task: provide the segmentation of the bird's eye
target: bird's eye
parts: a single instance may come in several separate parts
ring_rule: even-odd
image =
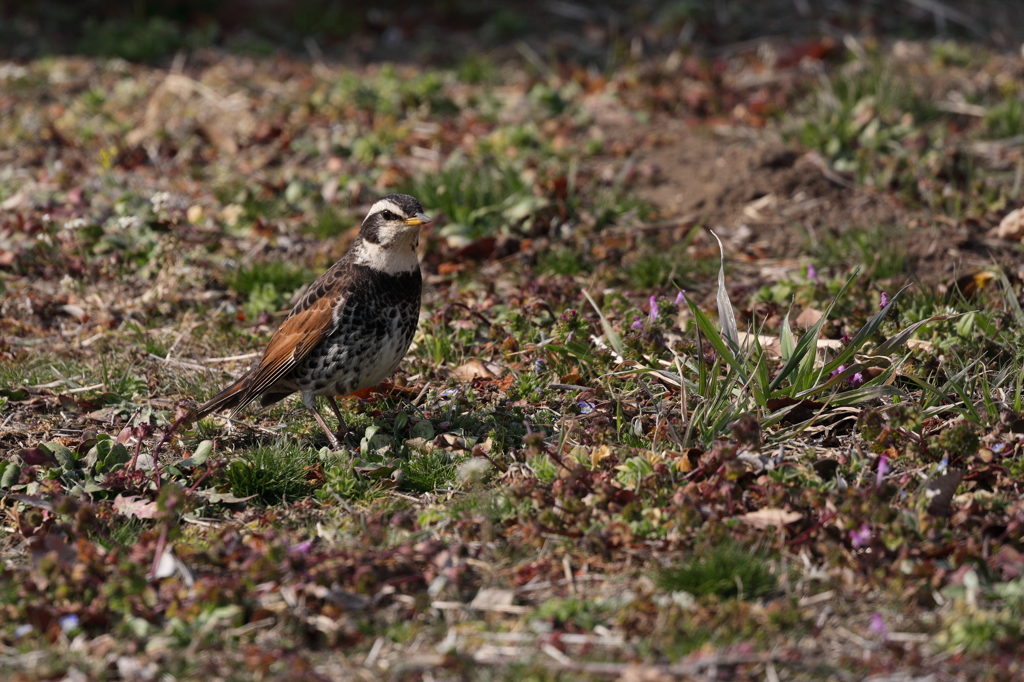
[[[388,210],[384,210],[381,215],[384,219],[390,221],[399,220],[398,216]]]

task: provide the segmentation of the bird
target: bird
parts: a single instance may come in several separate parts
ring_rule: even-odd
[[[297,392],[336,451],[342,447],[338,436],[330,429],[317,405],[317,398],[324,397],[338,419],[339,431],[344,431],[344,421],[334,397],[348,395],[379,384],[396,369],[410,347],[418,322],[421,301],[422,279],[417,252],[421,225],[431,222],[418,199],[405,194],[386,194],[372,205],[361,225],[356,239],[344,256],[312,283],[276,331],[253,368],[195,410],[197,419],[230,408],[232,417],[257,399],[264,408]]]

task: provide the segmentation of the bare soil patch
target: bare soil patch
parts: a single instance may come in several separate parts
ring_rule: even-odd
[[[952,221],[906,205],[896,197],[856,184],[850,179],[827,168],[818,155],[785,143],[776,133],[696,126],[682,120],[663,115],[647,124],[623,125],[620,121],[603,129],[613,151],[629,150],[626,171],[635,181],[638,194],[656,207],[659,214],[705,225],[724,239],[740,259],[786,261],[797,257],[825,235],[834,237],[848,230],[881,228],[890,231],[896,245],[907,253],[907,274],[929,284],[944,282],[959,272],[974,271],[995,262],[1012,263],[1015,251],[1010,244],[986,237],[989,227],[976,221]]]

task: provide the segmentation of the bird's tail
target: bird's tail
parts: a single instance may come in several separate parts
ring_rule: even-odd
[[[200,419],[211,413],[227,409],[240,410],[253,399],[246,395],[251,373],[247,373],[230,385],[197,409],[196,418]]]

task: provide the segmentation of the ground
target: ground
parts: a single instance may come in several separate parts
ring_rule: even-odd
[[[1012,679],[1019,676],[1024,564],[1021,242],[1024,167],[1024,55],[997,40],[904,37],[864,30],[728,42],[746,34],[664,46],[665,19],[638,43],[587,34],[610,55],[603,68],[522,42],[441,65],[396,64],[204,47],[154,66],[107,57],[58,56],[0,63],[0,473],[5,518],[0,528],[0,668],[19,679],[839,679]],[[345,252],[366,209],[381,193],[411,192],[435,219],[423,232],[424,307],[414,345],[393,378],[373,393],[344,398],[345,448],[335,452],[297,399],[239,416],[190,419],[191,410],[249,367],[308,283]]]

